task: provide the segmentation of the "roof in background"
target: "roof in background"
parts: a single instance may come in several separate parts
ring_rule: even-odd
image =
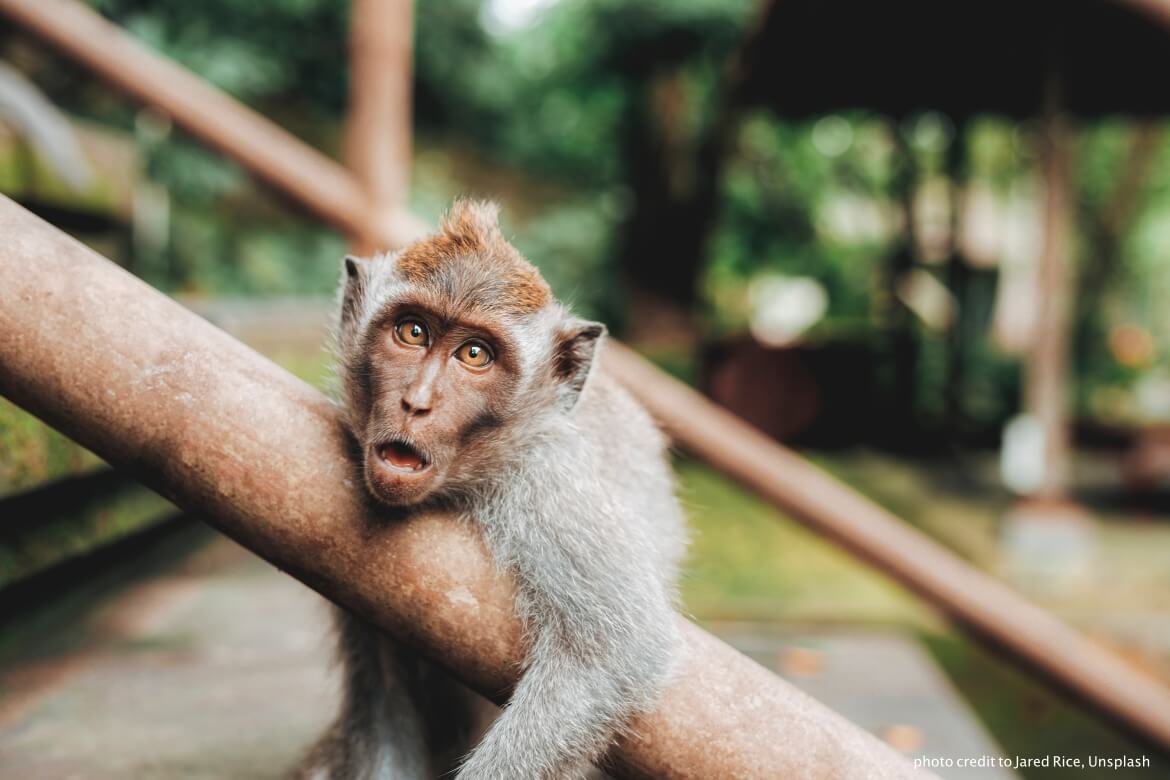
[[[1083,117],[1114,114],[1155,115],[1170,113],[1170,25],[1170,10],[1162,0],[984,0],[962,3],[933,0],[773,0],[742,55],[739,90],[742,103],[769,106],[782,116],[796,118],[851,109],[865,109],[898,116],[930,108],[958,118],[986,112],[1021,117],[1037,114],[1053,62],[1063,75],[1064,109]]]

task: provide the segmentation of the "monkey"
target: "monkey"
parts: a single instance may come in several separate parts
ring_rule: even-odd
[[[396,252],[345,260],[335,328],[341,410],[369,496],[388,509],[448,508],[479,532],[496,567],[516,582],[515,605],[524,629],[526,656],[511,698],[468,754],[470,695],[436,666],[394,644],[357,618],[339,611],[339,638],[344,679],[341,713],[302,764],[299,777],[315,780],[436,777],[454,760],[459,780],[524,780],[581,776],[599,762],[633,717],[650,709],[672,678],[678,656],[677,585],[688,538],[663,435],[643,408],[596,364],[608,331],[601,323],[578,319],[553,294],[542,276],[502,234],[495,203],[459,199],[451,206],[438,231]]]

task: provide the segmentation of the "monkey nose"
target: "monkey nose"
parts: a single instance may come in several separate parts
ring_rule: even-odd
[[[423,401],[419,399],[410,399],[404,396],[401,400],[402,409],[410,416],[420,417],[428,414],[431,410],[431,404],[427,401]]]

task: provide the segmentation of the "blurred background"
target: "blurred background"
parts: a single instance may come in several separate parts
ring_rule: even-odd
[[[444,0],[414,6],[408,209],[430,223],[460,193],[500,200],[505,231],[564,298],[672,373],[1162,681],[1170,680],[1170,304],[1170,94],[1157,81],[1170,67],[1170,12],[1159,2],[859,2],[855,0]],[[348,238],[189,135],[164,113],[137,104],[6,17],[0,24],[0,191],[323,388],[330,375],[322,328]],[[684,594],[688,612],[911,755],[1146,755],[1151,765],[1110,772],[1111,778],[1170,776],[1170,761],[1110,720],[953,628],[925,603],[681,451],[677,466],[695,534]],[[216,623],[242,602],[285,604],[269,568],[233,553],[158,497],[0,399],[0,737],[45,777],[96,760],[84,745],[66,748],[65,725],[106,720],[109,656],[207,664],[195,614]],[[350,88],[350,4],[341,0],[96,0],[89,5],[126,32],[331,156],[343,158]],[[289,729],[273,712],[269,728],[286,732],[278,749],[253,732],[232,768],[241,776],[264,776],[263,749],[288,761],[317,728],[311,713]],[[277,650],[315,670],[326,649],[310,617],[289,626]],[[204,776],[196,745],[140,776]],[[120,672],[174,700],[192,687],[128,663]],[[1083,777],[1086,772],[1048,767],[946,777]],[[199,602],[185,589],[202,580],[230,588]],[[162,749],[139,733],[124,754]]]

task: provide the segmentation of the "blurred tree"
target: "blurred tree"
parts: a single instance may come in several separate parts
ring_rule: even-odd
[[[880,342],[903,378],[886,384],[919,421],[926,409],[945,426],[953,419],[942,404],[950,359],[950,408],[989,428],[1011,408],[1019,379],[1010,361],[986,343],[983,313],[948,336],[931,332],[897,300],[896,273],[918,268],[945,282],[948,277],[899,239],[908,205],[920,190],[946,181],[947,143],[926,149],[914,117],[901,124],[866,114],[829,115],[796,122],[760,110],[734,118],[728,104],[739,49],[758,9],[755,0],[558,0],[517,26],[499,24],[493,0],[417,2],[415,118],[419,139],[413,205],[432,217],[456,191],[505,196],[509,231],[559,289],[589,313],[621,323],[629,283],[681,314],[683,345],[694,335],[718,338],[747,330],[753,315],[750,286],[761,275],[810,277],[825,290],[828,311],[807,338]],[[205,0],[90,0],[98,9],[139,37],[332,154],[337,152],[346,99],[346,0]],[[163,287],[212,292],[323,292],[331,286],[341,242],[328,230],[288,210],[222,158],[174,133],[144,150],[151,177],[171,193],[170,237],[158,261],[142,264]],[[1154,130],[1139,147],[1128,124],[1102,123],[1084,134],[1081,223],[1087,226],[1079,371],[1113,387],[1129,386],[1148,368],[1119,366],[1106,339],[1123,303],[1154,330],[1166,319],[1150,298],[1165,270],[1159,254],[1166,236],[1152,210],[1168,201],[1170,176]],[[12,59],[67,110],[132,130],[136,110],[76,67],[29,45]],[[967,135],[971,182],[1006,197],[1031,178],[1035,161],[1019,150],[1028,125],[976,119]],[[952,261],[949,281],[969,306],[982,307],[995,271],[967,286],[966,271]],[[1145,171],[1145,184],[1118,185],[1117,170]],[[5,29],[0,42],[11,55],[17,33]],[[639,321],[647,321],[644,295],[635,300]],[[1166,362],[1157,351],[1148,370]]]
[[[689,314],[695,307],[698,278],[708,251],[708,235],[715,220],[721,166],[731,126],[726,67],[752,13],[754,3],[705,0],[672,3],[603,1],[588,2],[562,2],[549,11],[541,29],[546,40],[542,47],[513,43],[513,60],[522,76],[522,101],[538,109],[539,136],[513,127],[506,136],[532,142],[527,152],[543,149],[544,162],[599,187],[615,189],[624,218],[616,249],[618,267],[641,293]]]

